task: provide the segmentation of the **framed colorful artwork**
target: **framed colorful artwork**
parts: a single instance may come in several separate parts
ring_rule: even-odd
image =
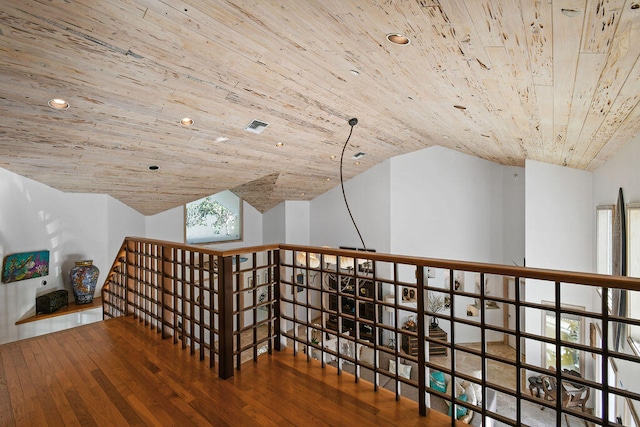
[[[4,260],[2,272],[2,283],[8,283],[49,275],[49,250],[29,252],[7,255]]]

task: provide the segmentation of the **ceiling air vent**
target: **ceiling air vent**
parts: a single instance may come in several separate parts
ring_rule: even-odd
[[[359,152],[357,153],[351,158],[355,159],[359,159],[365,156],[366,154],[367,153]]]
[[[259,134],[270,124],[257,120],[252,120],[244,129],[244,130],[257,134]]]

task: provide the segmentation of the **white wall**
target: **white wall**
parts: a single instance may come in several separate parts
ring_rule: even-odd
[[[306,201],[288,201],[284,203],[286,207],[285,214],[285,224],[286,230],[284,242],[291,244],[304,245],[310,245],[310,203]]]
[[[184,242],[184,206],[180,206],[154,215],[145,217],[145,232],[144,237],[153,239],[177,242]]]
[[[283,202],[266,212],[262,215],[263,225],[263,244],[273,244],[286,242],[285,203]]]
[[[502,227],[503,208],[502,203],[502,166],[494,163],[440,147],[432,147],[417,152],[393,158],[391,164],[391,247],[392,253],[418,256],[482,262],[501,262],[503,234]]]
[[[523,266],[525,257],[525,180],[526,176],[524,168],[519,167],[503,166],[503,196],[502,200],[503,208],[503,232],[502,247],[503,257],[502,262],[507,265],[514,265]]]
[[[80,317],[72,315],[40,321],[33,324],[15,325],[16,321],[35,313],[35,296],[55,290],[66,288],[72,296],[67,276],[75,260],[92,259],[101,272],[98,282],[97,292],[102,285],[105,276],[103,272],[108,271],[112,263],[114,247],[120,244],[124,233],[144,234],[144,229],[140,214],[133,214],[131,210],[103,195],[65,193],[0,168],[0,256],[27,251],[50,250],[49,276],[4,284],[0,284],[0,296],[2,307],[0,311],[0,344],[41,333],[63,329],[84,320]],[[95,317],[92,313],[85,313],[84,319]],[[48,283],[42,287],[43,279]],[[114,232],[108,232],[111,225]]]
[[[368,249],[374,249],[379,252],[387,253],[391,251],[390,238],[390,161],[385,161],[344,183],[346,196],[353,216]],[[327,245],[336,248],[342,246],[362,248],[362,244],[348,213],[339,182],[336,187],[314,199],[310,203],[310,244],[317,246]]]
[[[107,262],[109,268],[121,247],[125,237],[132,236],[145,236],[145,217],[135,210],[112,197],[107,196],[107,225],[106,230],[108,230],[106,237],[108,241],[107,256]]]
[[[593,182],[592,173],[584,171],[528,160],[526,164],[526,259],[528,267],[534,267],[586,272],[594,272],[593,252],[595,237],[595,212],[592,193]]]
[[[632,141],[628,143],[615,155],[593,173],[593,192],[595,205],[615,205],[617,198],[619,188],[623,189],[625,202],[640,202],[640,162],[640,135],[638,135]]]

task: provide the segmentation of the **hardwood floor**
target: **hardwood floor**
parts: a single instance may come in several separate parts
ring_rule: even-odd
[[[333,369],[322,369],[317,361],[307,362],[303,355],[295,357],[288,351],[260,356],[258,362],[246,362],[233,378],[225,381],[217,378],[217,368],[209,369],[207,361],[199,362],[196,357],[130,318],[118,318],[0,346],[0,426],[37,426],[214,425],[218,426],[233,425],[402,425],[451,426],[451,419],[434,411],[423,417],[418,416],[416,403],[403,398],[397,403],[393,394],[385,390],[374,392],[372,386],[365,383],[356,384],[350,375],[337,376]]]

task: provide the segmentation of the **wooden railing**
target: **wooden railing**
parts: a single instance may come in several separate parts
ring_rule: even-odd
[[[280,343],[276,341],[278,322],[276,301],[278,273],[277,265],[278,253],[277,246],[251,247],[236,251],[221,252],[199,247],[139,238],[126,238],[102,288],[104,319],[131,314],[166,338],[171,338],[193,354],[198,354],[200,360],[207,359],[212,367],[218,364],[219,377],[224,378],[232,377],[234,364],[239,369],[244,356],[256,358],[261,351],[271,352]]]
[[[255,359],[263,347],[269,352],[284,342],[297,353],[354,375],[354,381],[368,381],[376,388],[389,388],[397,397],[417,400],[421,415],[431,408],[447,412],[447,403],[453,407],[453,414],[478,416],[482,424],[522,425],[546,417],[552,425],[575,419],[599,425],[619,425],[615,418],[624,411],[624,405],[640,406],[638,385],[623,375],[635,375],[640,358],[627,349],[624,328],[640,327],[640,309],[624,313],[608,309],[609,294],[618,302],[623,292],[640,292],[640,279],[392,255],[314,247],[282,245],[218,252],[185,245],[141,239],[127,239],[103,290],[105,317],[131,314],[212,363],[218,361],[221,378],[232,376],[234,363],[239,370],[244,352]],[[442,384],[462,384],[478,390],[476,399],[463,400],[467,393],[448,394]],[[429,326],[437,318],[438,328]],[[557,384],[555,398],[551,383]]]

